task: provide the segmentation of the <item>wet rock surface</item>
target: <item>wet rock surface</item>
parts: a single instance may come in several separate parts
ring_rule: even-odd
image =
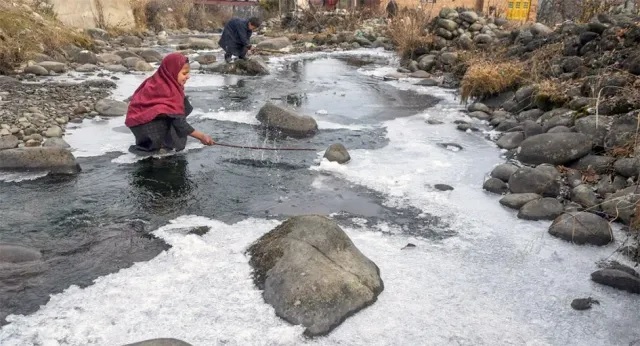
[[[250,263],[254,270],[254,280],[258,288],[262,289],[265,301],[274,307],[277,315],[294,324],[301,324],[306,328],[305,334],[309,336],[325,335],[340,324],[347,318],[373,303],[384,288],[378,267],[358,250],[345,233],[331,220],[317,215],[309,215],[291,218],[255,242],[248,250],[251,257]]]

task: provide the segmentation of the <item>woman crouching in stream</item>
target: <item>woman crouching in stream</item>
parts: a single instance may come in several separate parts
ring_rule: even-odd
[[[210,145],[216,144],[208,135],[196,130],[187,122],[186,117],[192,112],[193,108],[185,95],[184,86],[190,76],[190,67],[188,58],[180,53],[171,53],[163,59],[157,71],[143,82],[134,93],[128,107],[125,124],[134,134],[136,144],[130,147],[130,151],[154,152],[171,150],[180,151],[185,148],[188,135],[197,139],[203,144]]]

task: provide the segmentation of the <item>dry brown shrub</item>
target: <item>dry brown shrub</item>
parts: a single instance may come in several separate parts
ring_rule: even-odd
[[[548,78],[551,76],[551,67],[553,63],[553,59],[564,55],[563,54],[564,44],[561,42],[546,45],[534,51],[529,60],[529,75],[533,82],[538,82]]]
[[[147,12],[147,6],[150,0],[130,0],[130,4],[132,9],[136,26],[140,28],[144,29],[148,27],[147,15],[146,10]]]
[[[461,81],[461,98],[463,102],[467,102],[471,98],[478,98],[480,99],[494,95],[517,88],[523,81],[527,75],[525,68],[521,62],[510,60],[501,62],[497,62],[481,58],[471,59],[468,63],[468,67]]]
[[[388,30],[390,38],[400,55],[404,58],[414,58],[413,53],[419,48],[429,48],[433,42],[433,36],[425,32],[430,20],[430,13],[420,9],[403,9],[393,18],[389,24]]]
[[[535,98],[537,102],[550,103],[556,106],[561,106],[570,101],[570,98],[567,94],[567,87],[557,80],[553,79],[547,79],[535,84],[537,90]]]
[[[625,158],[632,157],[634,156],[635,148],[634,141],[630,141],[629,143],[619,146],[612,147],[608,152],[609,155],[616,158]]]
[[[17,65],[31,58],[37,53],[45,52],[52,54],[61,50],[65,46],[71,44],[85,48],[92,49],[92,42],[88,36],[65,26],[56,21],[38,18],[21,6],[13,6],[9,4],[3,4],[0,8],[0,74],[10,74]]]
[[[149,28],[154,30],[187,28],[191,29],[204,30],[213,27],[220,27],[225,19],[223,14],[215,9],[204,5],[195,5],[192,1],[178,0],[130,0],[131,5],[137,27],[141,29]]]

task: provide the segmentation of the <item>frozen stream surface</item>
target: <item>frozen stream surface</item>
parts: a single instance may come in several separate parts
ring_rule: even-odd
[[[522,221],[498,203],[499,197],[481,189],[485,174],[502,161],[501,151],[481,134],[456,131],[453,121],[467,118],[453,92],[433,87],[416,87],[413,80],[383,82],[381,77],[395,68],[392,56],[382,51],[360,51],[347,54],[370,59],[372,63],[354,68],[339,54],[311,54],[272,59],[272,75],[258,79],[194,74],[186,89],[196,107],[192,123],[218,140],[242,144],[318,147],[318,153],[252,152],[218,148],[204,148],[192,141],[185,153],[157,160],[173,160],[176,166],[170,196],[139,182],[150,175],[127,149],[132,139],[121,118],[87,121],[68,131],[66,138],[85,169],[75,183],[44,190],[37,180],[6,185],[6,197],[17,206],[27,198],[39,199],[39,215],[27,216],[17,207],[9,210],[7,227],[18,228],[25,222],[33,229],[43,229],[51,218],[73,214],[66,208],[77,200],[100,194],[96,201],[83,203],[84,222],[91,223],[118,218],[140,218],[155,225],[152,233],[173,247],[153,258],[98,278],[83,289],[71,282],[34,313],[8,316],[9,323],[0,329],[0,345],[118,345],[152,338],[173,337],[198,345],[629,345],[640,338],[640,297],[593,283],[589,278],[599,259],[618,259],[616,243],[606,247],[576,246],[548,235],[549,222]],[[385,288],[376,303],[351,317],[326,337],[305,340],[301,328],[279,319],[254,286],[245,250],[249,244],[291,215],[318,212],[335,218],[360,250],[380,267]],[[293,100],[301,111],[317,118],[321,134],[309,140],[292,140],[276,143],[260,137],[255,127],[256,110],[267,100]],[[345,142],[353,160],[342,166],[321,159],[324,149],[332,142]],[[121,74],[114,98],[125,99],[146,76]],[[589,311],[574,311],[570,306],[572,299],[590,296],[601,302]],[[185,227],[211,225],[211,231],[203,236],[185,234]],[[454,151],[438,143],[458,143],[464,150]],[[437,191],[434,184],[450,184],[454,191]],[[417,245],[413,250],[401,250],[408,242]],[[445,122],[440,125],[427,124],[428,118]],[[21,240],[18,231],[5,239]]]

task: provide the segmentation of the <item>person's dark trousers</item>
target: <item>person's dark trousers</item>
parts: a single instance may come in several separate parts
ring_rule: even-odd
[[[245,60],[248,52],[248,48],[246,47],[228,47],[228,49],[225,49],[225,53],[224,58],[227,63],[231,63],[232,56],[236,56],[240,59]]]

